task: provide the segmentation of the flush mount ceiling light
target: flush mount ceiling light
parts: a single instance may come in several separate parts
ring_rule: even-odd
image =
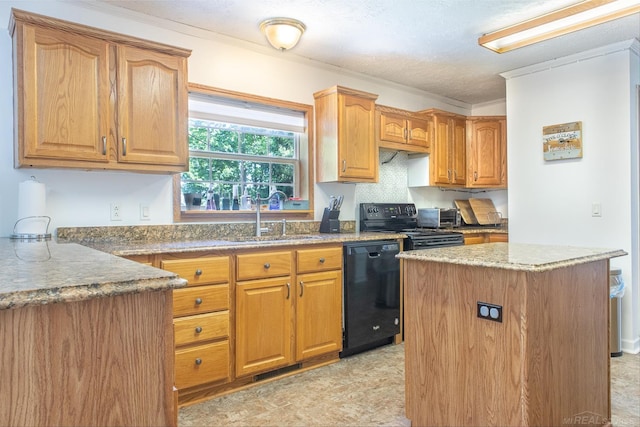
[[[273,18],[263,21],[260,25],[260,29],[265,35],[270,44],[277,49],[283,51],[293,48],[298,42],[301,36],[304,32],[306,28],[304,24],[297,20],[289,18]]]
[[[640,0],[586,0],[567,7],[482,36],[478,40],[479,44],[498,53],[501,53],[566,34],[636,13],[640,13]]]

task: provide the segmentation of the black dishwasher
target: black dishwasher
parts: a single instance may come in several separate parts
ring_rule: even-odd
[[[344,357],[392,342],[395,335],[400,332],[400,262],[395,256],[400,252],[399,242],[392,240],[382,240],[380,241],[354,242],[344,244],[344,326],[343,349],[339,356]]]

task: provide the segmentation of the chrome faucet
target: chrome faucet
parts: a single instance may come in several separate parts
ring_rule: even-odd
[[[262,200],[259,195],[256,198],[256,237],[260,237],[262,234],[262,232],[267,232],[270,230],[266,227],[261,227],[261,216],[260,209]],[[285,201],[288,200],[288,196],[283,192],[279,190],[276,190],[265,199],[263,200],[268,203],[271,199],[277,195],[281,195]]]

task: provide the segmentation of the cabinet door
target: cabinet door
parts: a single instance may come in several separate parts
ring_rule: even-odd
[[[401,116],[382,112],[380,115],[380,140],[401,143],[406,143],[406,119]]]
[[[431,120],[423,119],[412,118],[407,121],[408,134],[407,135],[407,142],[409,145],[420,146],[426,148],[430,148],[430,134],[432,131],[433,123]]]
[[[119,162],[132,163],[181,166],[186,169],[188,153],[187,130],[188,109],[187,104],[188,91],[186,85],[186,58],[167,55],[127,46],[118,46],[118,120],[119,128],[117,145]]]
[[[470,174],[468,187],[476,187],[501,186],[505,184],[505,176],[504,171],[506,164],[506,148],[504,150],[503,121],[472,121],[470,128],[470,151],[468,159],[470,164],[468,169]]]
[[[348,180],[371,182],[377,182],[378,152],[374,137],[374,101],[345,94],[339,94],[339,103],[338,108],[339,124],[338,129],[339,151],[339,177]]]
[[[450,143],[449,135],[450,133],[449,120],[445,117],[436,116],[434,121],[435,131],[435,137],[434,146],[432,152],[433,163],[432,164],[434,184],[449,184],[450,182],[451,171],[449,163]]]
[[[296,319],[296,357],[298,361],[319,355],[342,350],[342,274],[340,270],[317,273],[311,273],[298,276],[296,295],[297,312]]]
[[[462,118],[455,118],[451,120],[451,144],[452,148],[451,159],[451,168],[452,172],[451,177],[451,183],[458,185],[466,185],[466,120]]]
[[[269,370],[288,365],[292,362],[292,345],[291,341],[292,305],[293,292],[290,277],[268,279],[243,282],[237,282],[236,288],[236,376],[241,376]]]
[[[17,28],[18,35],[16,47],[18,60],[16,69],[18,110],[17,117],[18,151],[18,165],[36,164],[47,165],[42,163],[31,163],[29,159],[53,159],[107,162],[107,141],[109,122],[109,44],[103,41],[55,30],[20,24]]]

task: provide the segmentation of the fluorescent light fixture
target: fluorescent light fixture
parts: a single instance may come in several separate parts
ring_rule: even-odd
[[[265,35],[270,44],[275,48],[282,51],[293,48],[298,42],[301,36],[304,32],[306,28],[304,24],[297,20],[289,18],[273,18],[263,21],[260,25],[260,29]]]
[[[583,29],[640,12],[640,0],[585,0],[567,7],[482,36],[478,40],[479,44],[498,53],[502,53],[525,46]]]

